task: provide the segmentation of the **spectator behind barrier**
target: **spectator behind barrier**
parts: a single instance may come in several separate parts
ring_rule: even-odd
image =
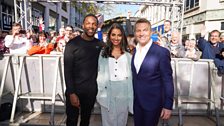
[[[54,49],[56,49],[58,41],[61,39],[64,39],[65,33],[65,29],[66,28],[62,27],[59,29],[59,33],[57,37],[56,38],[54,46]]]
[[[21,29],[21,24],[17,23],[14,23],[12,27],[12,35],[7,35],[4,40],[5,40],[5,46],[9,48],[10,52],[10,54],[26,54],[28,49],[30,49],[31,46],[32,48],[32,42],[27,39],[26,35],[26,31]]]
[[[39,41],[38,45],[34,46],[32,46],[32,47],[29,51],[28,49],[28,53],[29,55],[38,54],[51,54],[49,53],[53,50],[54,46],[52,43],[47,43],[47,39],[46,41],[47,36],[46,33],[42,32],[40,32],[38,36],[38,43]]]
[[[161,35],[168,38],[169,42],[171,41],[171,35],[172,33],[171,28],[172,22],[169,20],[165,20],[164,23],[164,33]]]
[[[0,28],[0,54],[2,54],[9,53],[9,49],[6,47],[5,46],[5,41],[4,40],[6,35],[8,35],[8,33],[6,32],[2,32]]]
[[[75,28],[73,33],[73,37],[75,37],[81,35],[81,31],[77,28]]]
[[[184,43],[184,46],[185,50],[189,49],[190,47],[189,48],[190,44],[190,40],[188,39],[186,39]]]
[[[224,48],[224,44],[222,43],[220,43],[220,32],[218,30],[214,30],[210,33],[210,37],[209,41],[205,40],[204,38],[206,34],[207,34],[206,29],[204,26],[201,30],[201,36],[198,41],[198,47],[202,52],[202,58],[205,59],[213,59],[218,58],[218,54],[219,55],[222,48]]]
[[[103,42],[106,43],[107,41],[107,34],[108,36],[107,32],[103,32]]]
[[[201,56],[201,54],[202,54],[196,46],[196,40],[194,39],[192,39],[188,41],[184,41],[187,42],[187,48],[185,44],[185,58],[189,58],[193,60],[199,60]]]
[[[57,35],[56,31],[52,30],[51,32],[50,30],[50,38],[49,43],[51,43],[55,44],[56,43]]]
[[[163,47],[167,44],[169,43],[169,41],[167,37],[163,36],[161,38],[161,42],[164,46]]]
[[[224,33],[222,33],[220,37],[220,42],[224,43]]]
[[[134,34],[131,22],[130,18],[131,16],[131,11],[129,10],[127,14],[126,22],[126,26],[127,36],[131,35],[135,35]]]
[[[224,48],[222,49],[221,49],[220,53],[217,57],[217,58],[214,59],[214,62],[218,70],[218,74],[224,74]]]
[[[64,40],[65,38],[66,43],[73,38],[73,34],[74,30],[72,26],[71,25],[67,25],[65,28],[65,35]]]
[[[64,39],[60,39],[57,44],[56,50],[50,52],[50,54],[54,54],[59,55],[64,53],[65,45],[66,45],[66,41]]]
[[[64,38],[65,34],[65,28],[63,27],[59,29],[59,35],[57,36],[56,43],[61,39]]]
[[[166,48],[170,51],[172,59],[173,58],[183,58],[184,56],[184,52],[185,54],[184,49],[184,45],[183,47],[180,43],[179,36],[179,32],[175,31],[173,31],[171,37],[171,42],[165,45],[165,49]]]
[[[26,36],[29,41],[32,42],[32,46],[35,41],[36,43],[36,39],[33,34],[33,31],[29,29],[29,30],[26,31]]]

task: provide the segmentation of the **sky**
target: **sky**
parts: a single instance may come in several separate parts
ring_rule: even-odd
[[[130,10],[132,14],[133,17],[134,15],[139,8],[139,5],[130,5],[118,4],[114,4],[112,5],[114,9],[112,11],[114,12],[111,12],[111,15],[105,14],[104,15],[104,20],[106,20],[119,16],[127,16],[128,11]]]

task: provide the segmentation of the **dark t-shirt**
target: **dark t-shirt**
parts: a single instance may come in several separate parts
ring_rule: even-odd
[[[88,41],[84,40],[81,36],[77,36],[66,44],[64,55],[64,71],[66,87],[66,93],[69,94],[74,93],[78,94],[83,93],[88,93],[89,91],[93,91],[97,92],[97,86],[96,79],[98,71],[98,59],[102,46],[102,42],[101,42],[97,39],[94,38],[92,41]]]

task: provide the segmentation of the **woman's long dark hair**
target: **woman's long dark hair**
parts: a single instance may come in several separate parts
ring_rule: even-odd
[[[110,39],[110,36],[113,29],[119,29],[121,31],[122,37],[120,45],[121,53],[123,54],[125,52],[130,52],[128,45],[127,38],[125,34],[124,30],[121,25],[117,23],[113,23],[111,27],[110,28],[109,32],[108,33],[106,45],[103,51],[102,56],[102,57],[106,58],[110,57],[114,57],[112,55],[113,45]]]

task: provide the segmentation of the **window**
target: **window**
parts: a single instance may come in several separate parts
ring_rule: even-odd
[[[62,3],[62,9],[67,12],[67,4],[66,3]]]
[[[221,22],[221,30],[224,30],[224,22]]]
[[[195,5],[196,7],[199,6],[199,0],[195,0]]]
[[[199,6],[199,0],[186,0],[185,3],[185,11],[192,9]]]

